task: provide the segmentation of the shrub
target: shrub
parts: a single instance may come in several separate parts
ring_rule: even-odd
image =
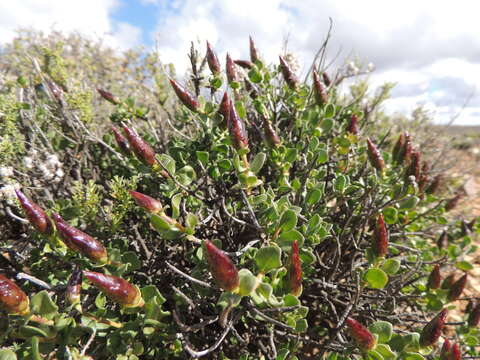
[[[102,84],[99,96],[113,104],[109,122],[104,124],[98,108],[87,110],[74,127],[62,112],[72,115],[84,106],[63,103],[64,87],[75,80],[60,71],[50,74],[46,68],[38,74],[47,86],[47,100],[31,96],[28,108],[46,111],[43,126],[58,120],[48,142],[68,166],[83,174],[55,192],[47,191],[58,185],[42,181],[28,190],[27,178],[20,176],[27,198],[19,197],[31,225],[26,238],[3,242],[6,277],[0,278],[0,301],[9,315],[1,318],[2,358],[62,358],[173,359],[206,357],[218,359],[274,359],[321,358],[418,359],[460,355],[460,350],[475,357],[479,337],[476,305],[457,322],[448,322],[448,309],[456,309],[461,302],[468,273],[474,268],[464,257],[477,249],[472,240],[478,228],[474,220],[462,223],[446,216],[460,200],[460,194],[446,198],[438,190],[438,170],[426,159],[413,134],[390,135],[387,127],[376,123],[387,121],[378,108],[389,87],[372,98],[359,91],[360,84],[352,85],[351,95],[341,93],[342,72],[327,74],[321,58],[314,64],[313,81],[299,82],[290,57],[280,57],[279,66],[263,64],[251,39],[250,60],[233,60],[227,55],[226,78],[210,45],[204,62],[192,45],[192,90],[179,79],[170,79],[179,106],[161,108],[173,130],[161,135],[154,129],[165,124],[158,114],[135,108],[132,100]],[[34,124],[22,122],[18,134],[39,137],[42,132]],[[29,295],[29,310],[12,308],[12,295],[24,299]],[[27,230],[21,207],[9,212]],[[96,98],[94,87],[86,87],[82,104]],[[34,94],[34,83],[17,84],[11,86]],[[455,333],[455,345],[437,346],[442,333],[447,342]],[[56,232],[44,231],[42,225],[55,223]],[[22,106],[14,113],[22,118]],[[207,61],[212,74],[205,73]],[[439,283],[449,275],[452,281]],[[50,194],[49,202],[40,191]]]

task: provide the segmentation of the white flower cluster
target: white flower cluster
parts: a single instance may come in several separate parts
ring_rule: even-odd
[[[57,155],[53,154],[48,154],[44,162],[41,162],[35,165],[35,161],[34,156],[38,153],[34,150],[31,157],[25,157],[23,160],[24,167],[28,169],[33,169],[37,165],[36,167],[44,180],[52,181],[54,183],[58,183],[62,180],[64,176],[63,165],[59,160]]]
[[[7,178],[13,176],[13,168],[11,167],[0,167],[0,178]]]
[[[291,53],[287,53],[284,57],[284,58],[286,62],[289,66],[292,71],[296,74],[298,74],[301,68],[299,59],[295,54]]]
[[[360,74],[361,70],[355,61],[351,61],[347,63],[347,65],[345,71],[348,76],[354,76]],[[370,62],[363,71],[363,73],[369,73],[375,70],[375,66],[374,64]]]
[[[9,183],[11,184],[6,184],[0,187],[0,200],[6,200],[8,204],[12,205],[14,203],[14,199],[16,199],[16,197],[15,190],[16,190],[20,189],[20,185],[17,183]]]

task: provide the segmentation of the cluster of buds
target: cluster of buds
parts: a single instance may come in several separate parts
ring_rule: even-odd
[[[4,310],[8,313],[14,315],[25,315],[29,313],[29,299],[27,295],[15,284],[15,282],[0,274],[0,308]]]
[[[286,277],[287,281],[288,287],[289,292],[295,296],[300,296],[302,289],[302,273],[301,262],[299,254],[299,248],[297,240],[295,240],[292,245],[291,253],[290,254]]]
[[[290,66],[282,56],[279,56],[280,64],[280,68],[284,79],[290,89],[294,90],[297,88],[299,81],[293,70],[292,70]]]
[[[372,350],[376,345],[376,340],[373,334],[365,327],[361,323],[354,319],[349,316],[346,320],[346,324],[348,328],[350,334],[353,339],[360,350],[366,352],[364,351]]]
[[[367,141],[368,148],[367,149],[367,153],[371,164],[377,171],[382,172],[385,166],[385,164],[382,156],[376,145],[368,138]]]
[[[174,80],[170,78],[170,83],[173,87],[174,91],[179,99],[186,107],[192,111],[197,112],[199,109],[200,105],[196,97],[189,92],[181,85]]]
[[[446,322],[446,318],[448,314],[448,309],[444,309],[439,313],[423,328],[421,333],[419,342],[422,347],[430,346],[436,343],[441,335]]]
[[[448,339],[445,339],[445,340],[441,349],[440,356],[440,360],[461,360],[461,351],[460,347],[458,343],[456,343],[452,345]]]
[[[325,87],[321,81],[320,82],[320,77],[317,71],[314,68],[313,73],[313,83],[315,98],[318,105],[323,105],[327,103],[328,103],[328,95]]]
[[[218,286],[227,291],[233,292],[237,290],[240,282],[237,268],[229,257],[223,251],[219,249],[209,240],[204,241],[205,252],[205,256],[211,273]]]

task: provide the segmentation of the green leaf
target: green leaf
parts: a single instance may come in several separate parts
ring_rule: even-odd
[[[126,272],[129,272],[134,271],[140,268],[141,266],[141,262],[135,252],[131,251],[128,251],[122,254],[122,263],[127,264]]]
[[[196,174],[194,169],[191,166],[187,165],[182,168],[178,171],[176,175],[177,179],[182,185],[187,186],[193,182],[196,178]]]
[[[265,273],[272,269],[278,268],[282,266],[281,259],[281,251],[280,247],[276,245],[264,247],[258,250],[255,256],[255,261],[261,272]]]
[[[305,332],[308,328],[308,323],[306,319],[297,319],[295,325],[295,331],[298,332]]]
[[[322,164],[327,162],[328,160],[328,154],[327,150],[323,149],[319,149],[317,152],[318,157],[317,160],[317,164]]]
[[[324,114],[325,118],[330,118],[334,117],[335,113],[335,106],[332,104],[328,104],[325,108],[325,112]]]
[[[258,283],[258,279],[247,269],[241,269],[239,272],[239,277],[240,281],[239,288],[239,295],[243,296],[247,296],[251,294],[256,288]]]
[[[16,354],[12,351],[8,349],[0,349],[0,360],[17,360],[17,358]]]
[[[291,230],[296,227],[297,223],[297,216],[296,214],[293,210],[289,209],[282,214],[279,225],[282,231],[287,231]]]
[[[287,148],[285,153],[284,160],[285,162],[289,163],[293,163],[296,159],[298,151],[294,148]]]
[[[321,127],[324,132],[328,132],[332,129],[333,125],[333,120],[331,119],[324,119],[321,124]]]
[[[390,259],[386,260],[382,266],[382,269],[389,275],[393,275],[397,273],[400,268],[400,261],[392,258],[393,259]]]
[[[172,218],[176,219],[176,217],[177,219],[180,213],[180,205],[182,198],[182,194],[180,193],[178,193],[171,197],[171,198]]]
[[[255,66],[248,72],[248,76],[251,82],[252,81],[254,83],[260,83],[262,80],[262,75]]]
[[[34,295],[31,299],[31,309],[33,313],[41,315],[48,315],[56,313],[58,310],[58,306],[55,304],[46,290],[44,290]]]
[[[304,237],[298,230],[294,229],[293,230],[282,232],[275,242],[285,251],[289,251],[290,250],[292,245],[295,240],[298,242],[300,248],[302,246],[304,242]]]
[[[364,276],[364,280],[367,282],[369,287],[372,288],[377,289],[381,289],[383,288],[387,285],[388,281],[388,277],[386,273],[380,269],[376,268],[372,268],[367,271]]]
[[[250,165],[250,170],[255,174],[256,174],[260,171],[264,164],[266,159],[266,154],[263,152],[259,152],[254,158]]]
[[[366,358],[368,360],[384,360],[383,356],[378,352],[374,350],[369,350],[366,355],[367,355]]]
[[[387,207],[389,208],[386,208],[382,211],[384,216],[385,222],[388,224],[395,224],[398,220],[398,212],[395,208],[391,207]]]
[[[193,229],[195,228],[199,221],[198,217],[195,215],[191,213],[188,213],[186,217],[186,223],[188,228]]]
[[[173,158],[166,154],[158,154],[157,157],[158,160],[163,167],[167,169],[169,173],[173,176],[175,173],[176,168],[175,161]]]
[[[387,343],[391,339],[393,332],[393,327],[391,323],[384,321],[376,321],[368,327],[371,332],[378,335],[378,342],[381,343]]]
[[[469,271],[474,269],[474,267],[470,262],[466,261],[460,261],[455,264],[455,268],[456,267],[461,270],[465,271]]]
[[[402,359],[403,360],[425,360],[425,359],[421,354],[413,352],[407,352],[403,354]]]
[[[419,198],[415,196],[413,196],[400,202],[399,207],[401,210],[405,210],[412,209],[418,204],[419,200]]]
[[[335,190],[340,193],[343,193],[345,189],[348,184],[348,179],[347,177],[343,175],[339,175],[335,180],[334,185]]]
[[[317,203],[320,199],[322,195],[322,192],[317,188],[313,189],[308,193],[308,194],[306,198],[306,203],[309,205],[313,205]]]
[[[397,358],[397,354],[391,350],[389,345],[383,344],[377,344],[376,348],[374,349],[379,353],[380,353],[385,360],[389,360],[391,359],[393,360]]]

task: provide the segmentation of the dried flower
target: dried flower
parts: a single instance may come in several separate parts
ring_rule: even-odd
[[[136,191],[129,190],[129,192],[132,197],[138,206],[142,207],[145,210],[150,213],[157,213],[161,211],[162,209],[162,204],[157,200],[151,197]]]
[[[0,308],[4,310],[8,313],[14,315],[25,315],[29,313],[29,299],[27,295],[15,284],[15,282],[0,274]]]
[[[289,292],[295,296],[300,296],[302,289],[302,274],[301,261],[299,255],[299,248],[297,240],[295,240],[292,245],[291,254],[290,252],[289,262],[287,270],[287,275],[286,275],[288,287]]]
[[[206,253],[205,254],[211,274],[218,285],[225,290],[230,291],[236,290],[239,286],[239,279],[238,270],[229,257],[221,250],[217,248],[214,244],[207,240],[204,241]]]
[[[25,212],[27,217],[30,222],[36,229],[36,230],[45,235],[52,235],[54,230],[52,222],[41,207],[32,201],[28,198],[19,190],[14,190],[19,200],[21,205]]]
[[[196,98],[181,85],[171,78],[170,80],[169,80],[176,94],[179,99],[186,107],[195,112],[198,111],[200,105]]]
[[[346,318],[346,324],[349,330],[350,334],[355,341],[356,345],[358,346],[360,350],[365,351],[371,350],[375,347],[376,343],[375,337],[369,330],[356,320],[350,317]]]
[[[126,135],[131,148],[135,154],[137,158],[145,164],[145,165],[152,166],[156,163],[155,152],[149,144],[143,139],[132,129],[123,124],[123,129]]]
[[[437,342],[440,336],[445,325],[445,321],[448,313],[448,309],[444,309],[434,317],[423,329],[420,336],[420,346],[425,347],[430,346]]]

